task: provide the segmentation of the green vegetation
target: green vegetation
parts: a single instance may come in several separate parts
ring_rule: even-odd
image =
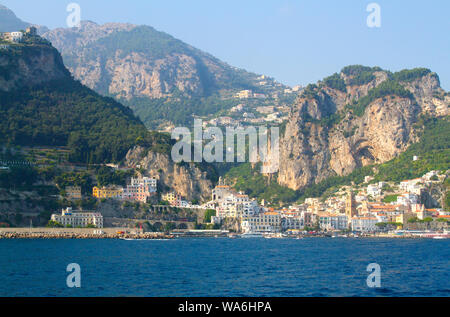
[[[241,103],[236,99],[223,100],[217,95],[212,95],[208,97],[195,97],[187,98],[186,96],[176,97],[168,97],[155,99],[145,98],[133,98],[130,100],[121,100],[123,103],[133,109],[134,113],[145,123],[148,128],[157,128],[159,124],[169,121],[175,124],[185,125],[189,125],[193,124],[193,114],[199,116],[218,115]]]
[[[127,171],[113,170],[115,169],[105,166],[103,166],[96,169],[96,177],[98,185],[100,186],[115,185],[126,186],[127,182],[126,180],[135,175],[133,170]]]
[[[379,98],[392,95],[398,96],[404,98],[408,98],[413,99],[412,93],[407,90],[397,82],[392,80],[386,80],[376,87],[370,90],[367,95],[361,98],[356,102],[356,101],[351,105],[347,105],[346,108],[348,110],[352,110],[354,114],[361,117],[364,113],[366,108],[370,103]]]
[[[92,183],[91,175],[86,172],[65,172],[67,173],[62,173],[58,175],[54,178],[54,181],[61,190],[64,190],[68,186],[80,186],[81,188],[82,194],[86,195],[87,194],[91,194],[93,184]]]
[[[150,147],[156,151],[167,152],[170,148],[170,140],[168,136],[148,133],[145,127],[133,114],[131,110],[110,98],[106,98],[99,95],[71,79],[66,79],[32,88],[26,88],[10,93],[0,92],[0,115],[3,119],[0,123],[0,143],[33,146],[68,146],[71,151],[69,157],[71,161],[76,162],[88,163],[115,162],[120,161],[131,147],[139,142]]]
[[[416,68],[412,69],[406,69],[392,74],[392,79],[398,81],[402,81],[409,82],[413,81],[418,78],[420,78],[427,75],[432,72],[431,71],[431,70],[424,68]]]
[[[339,74],[336,73],[332,75],[328,77],[327,77],[323,80],[324,84],[331,88],[342,91],[342,92],[346,92],[346,86],[345,81],[341,78]]]
[[[216,210],[212,209],[207,209],[205,213],[204,220],[205,223],[209,223],[211,222],[211,218],[212,216],[216,216]]]
[[[276,181],[268,182],[267,178],[260,174],[260,167],[258,163],[255,168],[252,168],[250,163],[244,163],[236,167],[231,168],[226,174],[225,177],[230,183],[234,183],[233,187],[239,191],[243,191],[251,197],[263,199],[274,204],[290,202],[295,201],[297,194],[295,191],[277,184]]]
[[[411,179],[419,177],[432,170],[436,170],[445,171],[450,168],[450,137],[450,122],[448,117],[442,118],[433,118],[421,117],[416,124],[418,126],[423,126],[424,130],[419,142],[411,145],[407,150],[394,159],[378,166],[378,172],[375,178],[378,181],[392,181],[399,182],[406,179]],[[420,160],[414,161],[412,160],[413,156],[418,156]]]
[[[385,203],[389,203],[397,201],[397,199],[398,195],[394,194],[392,195],[386,195],[382,201]]]
[[[58,222],[51,220],[47,223],[46,227],[51,228],[63,228],[64,226]]]
[[[375,76],[372,74],[376,71],[380,71],[383,70],[379,67],[370,67],[359,65],[352,65],[345,67],[340,71],[343,73],[348,76],[351,76],[348,83],[350,86],[357,85],[363,85],[368,83],[375,79]]]

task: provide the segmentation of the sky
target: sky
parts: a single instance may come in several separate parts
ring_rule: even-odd
[[[209,53],[234,66],[273,77],[280,82],[291,86],[299,84],[305,86],[341,70],[346,65],[358,64],[381,67],[393,71],[417,67],[427,67],[439,75],[442,87],[448,91],[450,87],[450,0],[382,0],[375,1],[351,0],[147,0],[0,0],[0,4],[7,6],[22,20],[35,24],[45,25],[50,28],[67,27],[66,20],[69,13],[65,10],[68,4],[74,2],[81,6],[81,20],[90,20],[100,24],[111,22],[125,22],[152,26]],[[367,6],[372,3],[378,4],[380,9],[381,26],[372,28],[367,25],[367,18],[374,12],[367,12]]]

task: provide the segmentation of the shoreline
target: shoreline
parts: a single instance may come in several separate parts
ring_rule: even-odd
[[[21,240],[27,239],[32,240],[66,240],[73,239],[77,240],[88,239],[93,239],[97,240],[104,239],[140,240],[159,240],[176,239],[209,238],[214,239],[218,238],[237,239],[224,236],[217,237],[204,235],[175,236],[171,234],[163,233],[141,233],[137,234],[127,233],[100,234],[86,233],[39,233],[11,232],[5,233],[0,232],[0,240],[14,239]],[[271,238],[267,240],[279,239],[283,240],[287,239],[294,240],[307,238],[348,239],[437,239],[432,236],[402,235],[368,235],[344,237],[333,237],[322,235],[307,235],[303,236],[297,236],[278,238]],[[236,240],[246,239],[250,239],[248,238],[239,238]],[[263,236],[256,239],[265,239]],[[450,237],[439,238],[444,240]]]

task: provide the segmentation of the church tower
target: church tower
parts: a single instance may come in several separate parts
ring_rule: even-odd
[[[346,200],[345,209],[345,214],[347,215],[349,223],[350,221],[351,223],[351,218],[357,215],[356,204],[356,202],[354,198],[353,192],[350,191],[348,196]]]

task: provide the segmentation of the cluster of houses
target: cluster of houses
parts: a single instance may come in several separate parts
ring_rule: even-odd
[[[138,178],[131,178],[131,182],[125,187],[119,186],[93,187],[92,193],[93,197],[100,199],[115,199],[122,200],[143,202],[147,202],[148,198],[156,194],[157,190],[157,181],[155,178],[143,177]]]
[[[20,31],[8,32],[0,33],[0,38],[5,41],[13,43],[21,43],[25,35],[32,36],[38,35],[37,34],[37,29],[34,27],[28,27],[25,32]],[[6,47],[3,47],[8,45],[2,45],[3,49],[4,48]]]
[[[236,192],[227,185],[221,182],[213,189],[212,199],[207,206],[216,210],[216,216],[210,220],[214,223],[221,223],[228,218],[239,220],[241,231],[256,233],[271,233],[285,231],[293,233],[307,229],[312,230],[334,231],[351,230],[355,232],[372,233],[379,230],[377,223],[385,223],[406,224],[411,217],[422,220],[426,218],[450,220],[450,213],[440,209],[427,209],[421,202],[421,196],[433,182],[443,180],[446,175],[439,175],[435,170],[418,179],[406,180],[397,185],[397,195],[393,195],[396,200],[388,203],[382,202],[383,189],[388,185],[384,182],[369,184],[361,191],[356,194],[349,190],[347,194],[339,197],[331,197],[322,202],[319,198],[307,198],[304,203],[277,210],[258,205],[256,201],[241,193]],[[373,178],[367,177],[365,182],[370,182]]]
[[[439,208],[429,209],[421,203],[422,195],[433,182],[442,182],[446,177],[433,170],[420,178],[402,181],[398,184],[388,184],[384,182],[371,183],[372,179],[369,175],[365,180],[367,185],[355,193],[354,188],[344,188],[343,194],[330,197],[323,201],[318,198],[307,198],[304,203],[277,210],[266,207],[263,200],[260,205],[255,199],[250,198],[245,193],[236,191],[220,179],[218,184],[212,191],[211,200],[202,205],[193,205],[176,192],[162,194],[161,199],[174,207],[187,208],[213,209],[217,212],[211,219],[211,223],[220,225],[230,221],[238,225],[241,232],[257,234],[286,232],[295,234],[305,230],[337,231],[350,230],[363,233],[373,233],[380,230],[379,223],[405,224],[412,218],[423,220],[427,218],[450,220],[450,213]],[[108,198],[144,202],[157,192],[157,180],[149,177],[131,178],[131,183],[124,188],[116,186],[100,187],[93,187],[93,196],[97,198]],[[98,227],[102,226],[102,220],[101,215],[94,213],[74,213],[71,209],[63,210],[62,215],[53,215],[51,219],[64,225],[81,226],[92,224]],[[66,188],[66,195],[76,199],[81,198],[81,189],[77,187]],[[387,189],[395,194],[390,196],[390,202],[383,202]]]

